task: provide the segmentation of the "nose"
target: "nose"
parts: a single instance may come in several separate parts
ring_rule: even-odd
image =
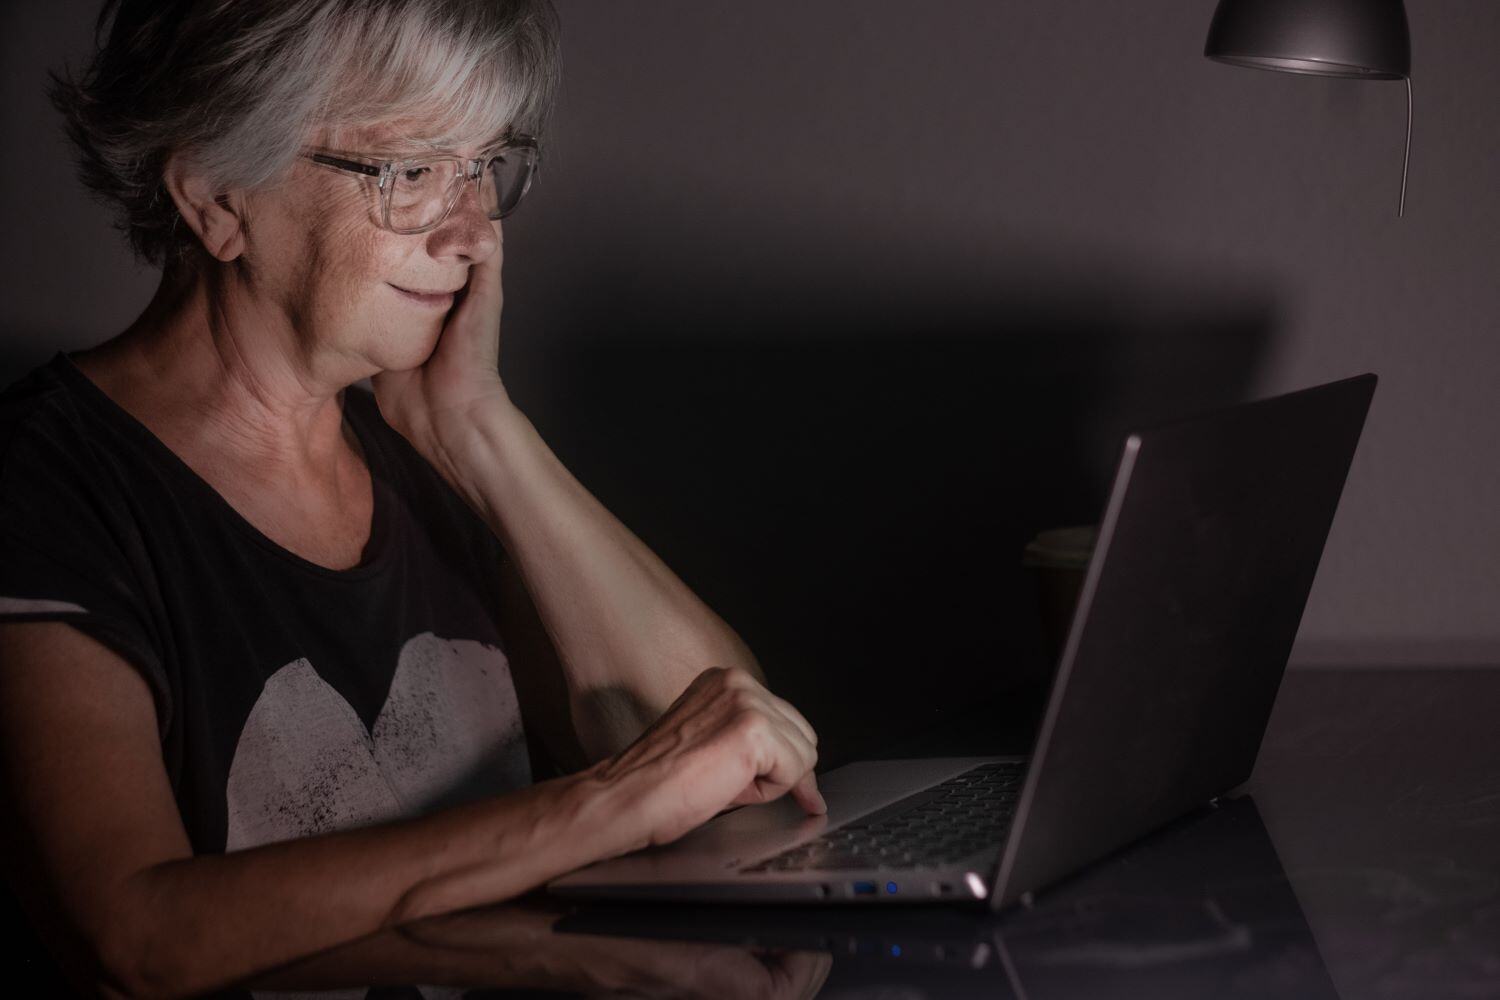
[[[461,253],[476,261],[484,260],[494,251],[499,241],[497,230],[498,220],[490,219],[484,205],[481,186],[484,180],[482,172],[478,177],[468,176],[461,186],[457,200],[442,223],[429,233],[429,249],[434,257],[443,251]]]

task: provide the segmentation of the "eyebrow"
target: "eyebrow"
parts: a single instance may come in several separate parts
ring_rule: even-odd
[[[448,137],[442,137],[442,141],[411,138],[404,138],[392,141],[391,148],[399,148],[404,144],[409,147],[419,147],[425,152],[434,152],[445,151],[448,147]],[[499,134],[487,142],[476,148],[480,150],[487,150],[503,143],[513,137],[512,129],[508,127]]]

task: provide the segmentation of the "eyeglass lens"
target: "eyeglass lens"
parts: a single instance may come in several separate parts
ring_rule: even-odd
[[[403,231],[419,230],[436,224],[461,194],[465,165],[461,160],[454,158],[408,165],[396,171],[393,177],[389,207],[392,228]],[[536,149],[523,146],[501,151],[491,159],[481,181],[481,202],[490,220],[502,218],[513,210],[527,191],[536,163]]]

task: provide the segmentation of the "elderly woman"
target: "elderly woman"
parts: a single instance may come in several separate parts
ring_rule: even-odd
[[[13,843],[4,864],[35,922],[81,981],[109,994],[194,993],[399,922],[512,897],[580,865],[676,837],[728,807],[792,793],[809,813],[824,809],[813,775],[816,736],[803,715],[771,692],[744,642],[568,473],[513,402],[499,374],[503,219],[530,188],[556,76],[557,23],[545,0],[236,0],[232,3],[109,0],[98,22],[109,37],[79,82],[59,76],[52,87],[89,187],[114,205],[136,255],[163,271],[156,297],[124,332],[86,351],[56,354],[0,394],[0,758]],[[556,766],[534,776],[533,751]]]

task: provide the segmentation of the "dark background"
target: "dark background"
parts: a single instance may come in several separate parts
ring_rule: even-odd
[[[1295,664],[1454,665],[1500,662],[1500,537],[1490,520],[1500,503],[1495,269],[1500,213],[1500,5],[1490,0],[1410,0],[1416,116],[1406,218],[1396,218],[1406,97],[1401,83],[1322,79],[1225,67],[1201,57],[1212,0],[854,3],[562,0],[564,85],[541,176],[521,212],[507,220],[502,372],[511,391],[570,470],[747,639],[778,689],[851,754],[986,693],[1003,694],[1046,670],[1033,581],[1018,560],[1037,530],[1097,520],[1124,430],[1136,422],[1374,371],[1381,380],[1292,657]],[[61,349],[81,349],[125,328],[156,288],[73,178],[57,119],[43,97],[43,69],[86,52],[98,0],[6,4],[0,26],[6,164],[2,383]]]

